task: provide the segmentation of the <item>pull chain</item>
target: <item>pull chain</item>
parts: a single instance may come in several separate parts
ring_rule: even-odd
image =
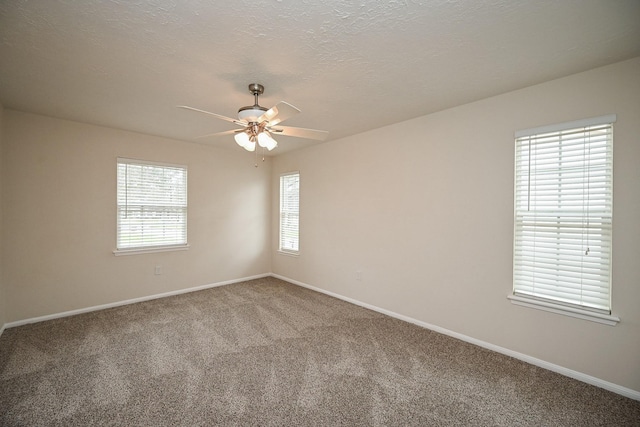
[[[255,160],[254,167],[258,168],[258,151],[256,147],[255,154]],[[263,146],[262,149],[262,162],[265,162],[265,154],[264,156],[265,150]]]

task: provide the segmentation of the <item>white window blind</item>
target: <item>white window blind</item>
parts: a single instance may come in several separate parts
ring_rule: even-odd
[[[162,247],[187,244],[187,167],[159,164],[137,160],[118,158],[117,167],[117,250],[128,249]]]
[[[299,249],[299,172],[280,175],[280,224],[279,251],[298,253]]]
[[[612,189],[612,124],[615,120],[615,115],[516,133],[515,167],[514,294],[571,306],[610,313],[611,281]]]

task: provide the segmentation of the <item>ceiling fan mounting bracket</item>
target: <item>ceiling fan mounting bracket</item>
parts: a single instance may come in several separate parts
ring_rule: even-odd
[[[250,92],[255,96],[262,95],[264,92],[264,86],[260,84],[254,83],[253,83],[248,86]]]

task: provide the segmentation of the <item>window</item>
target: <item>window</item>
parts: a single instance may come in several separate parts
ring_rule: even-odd
[[[137,160],[118,158],[117,165],[117,247],[116,254],[120,253],[161,250],[185,249],[187,244],[187,168],[183,166],[160,164]]]
[[[524,131],[516,133],[515,168],[515,210],[513,296],[509,297],[513,302],[589,319],[611,320],[611,287],[612,183],[612,124],[615,120],[615,115]]]
[[[280,223],[279,250],[283,252],[292,253],[298,253],[299,249],[299,172],[284,174],[280,176]]]

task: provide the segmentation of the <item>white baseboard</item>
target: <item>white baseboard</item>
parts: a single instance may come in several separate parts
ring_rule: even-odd
[[[502,347],[486,342],[428,323],[400,314],[329,291],[295,280],[276,274],[272,274],[272,276],[299,286],[307,288],[342,300],[419,326],[488,349],[523,361],[528,363],[560,374],[604,389],[629,398],[640,401],[640,392],[576,371],[557,365]]]
[[[2,334],[6,328],[7,326],[7,324],[3,324],[0,328],[0,336],[1,338]]]
[[[4,325],[2,329],[20,326],[28,324],[61,318],[121,306],[182,294],[231,284],[251,280],[272,276],[270,273],[266,273],[258,275],[236,279],[184,289],[177,290],[164,293],[147,296],[111,303],[94,306],[48,315],[11,322]]]

